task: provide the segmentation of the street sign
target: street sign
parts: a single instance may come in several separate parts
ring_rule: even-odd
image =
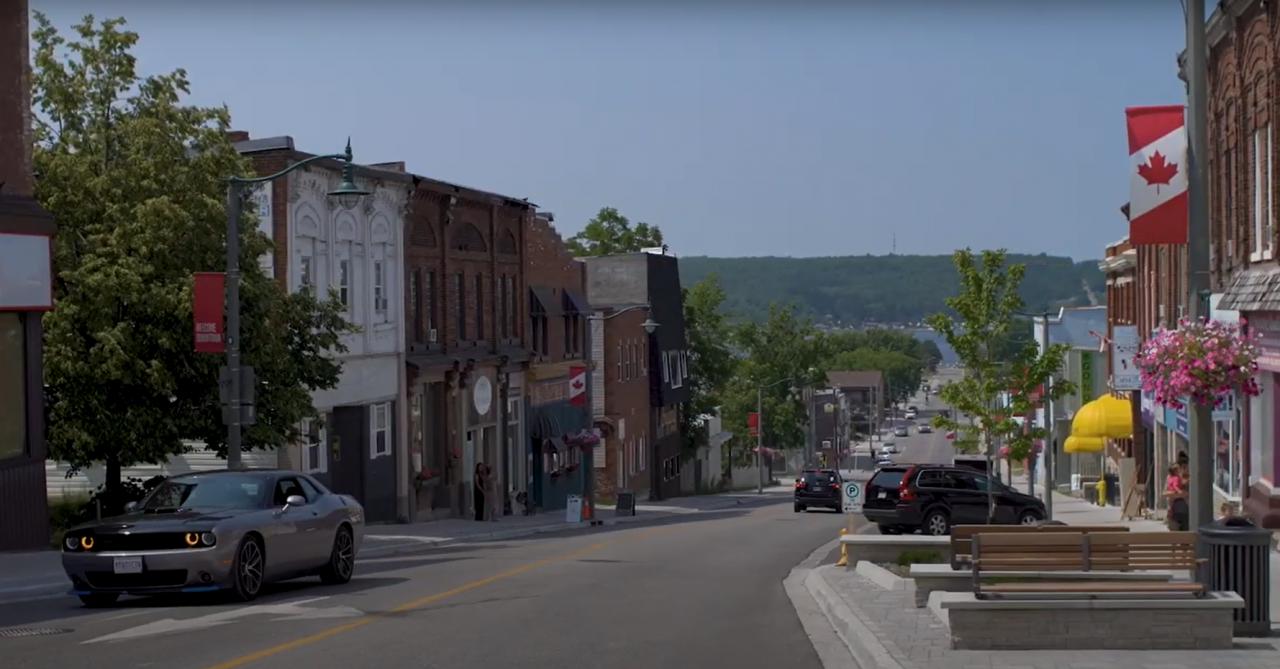
[[[847,481],[842,484],[842,509],[843,513],[861,513],[863,505],[863,490],[861,484],[853,481]]]

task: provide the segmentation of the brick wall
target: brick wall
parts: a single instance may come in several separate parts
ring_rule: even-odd
[[[528,285],[555,289],[557,297],[566,289],[574,291],[581,299],[585,299],[586,289],[586,272],[585,263],[575,259],[569,251],[562,237],[547,219],[535,216],[530,224],[526,240],[525,261],[525,271]],[[538,362],[555,362],[583,359],[586,354],[587,320],[584,315],[577,318],[577,335],[571,352],[566,352],[566,322],[564,318],[550,318],[547,325],[549,345],[545,356],[535,351],[534,360]],[[528,298],[522,295],[526,303]]]
[[[1254,218],[1255,182],[1263,196],[1263,246],[1275,247],[1276,227],[1266,212],[1268,194],[1276,192],[1275,158],[1280,140],[1272,123],[1276,97],[1276,45],[1280,35],[1280,20],[1274,3],[1249,2],[1233,21],[1218,20],[1210,25],[1208,76],[1209,91],[1208,130],[1210,153],[1208,161],[1212,255],[1211,264],[1213,289],[1220,291],[1229,283],[1232,274],[1252,264],[1273,264],[1274,260],[1251,254],[1259,237]],[[1254,146],[1255,131],[1260,142]]]
[[[405,294],[407,319],[407,344],[429,346],[428,335],[433,326],[437,331],[436,349],[444,351],[484,348],[493,349],[498,342],[519,346],[523,340],[528,303],[522,269],[528,216],[523,208],[491,202],[489,198],[423,179],[417,185],[407,214]],[[415,270],[420,281],[418,317],[423,323],[414,329],[413,283]],[[506,306],[502,302],[504,276],[511,281]],[[501,328],[509,310],[513,311],[507,330]],[[434,291],[430,278],[434,274]]]
[[[603,358],[594,362],[604,370],[605,414],[614,421],[626,425],[620,440],[617,427],[606,434],[606,468],[597,470],[597,490],[603,497],[611,497],[617,489],[619,467],[624,473],[624,486],[642,496],[650,485],[649,472],[655,440],[650,430],[650,402],[648,372],[647,337],[642,325],[647,316],[645,310],[638,309],[604,321]]]

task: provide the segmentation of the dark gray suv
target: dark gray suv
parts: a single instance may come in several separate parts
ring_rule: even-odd
[[[962,467],[939,465],[885,466],[878,470],[867,485],[863,513],[870,522],[877,524],[881,533],[890,534],[919,531],[934,535],[948,535],[953,524],[986,524],[988,520],[988,486],[995,503],[994,524],[1035,524],[1047,517],[1041,500],[1013,489],[996,480],[990,482],[986,474]]]

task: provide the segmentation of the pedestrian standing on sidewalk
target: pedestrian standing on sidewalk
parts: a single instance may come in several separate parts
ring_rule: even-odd
[[[484,521],[487,509],[486,495],[487,485],[487,466],[482,462],[477,462],[473,474],[473,497],[474,519],[477,521]]]

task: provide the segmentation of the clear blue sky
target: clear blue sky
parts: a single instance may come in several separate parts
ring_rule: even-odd
[[[966,245],[1094,258],[1127,230],[1118,208],[1127,201],[1125,105],[1185,102],[1174,59],[1183,44],[1183,15],[1178,0],[1089,0],[817,2],[691,2],[698,10],[670,2],[532,2],[536,10],[505,3],[446,4],[404,0],[292,1],[29,0],[66,28],[85,13],[125,17],[142,38],[137,53],[144,73],[186,67],[193,82],[193,103],[229,105],[235,126],[258,136],[292,134],[304,151],[336,150],[350,133],[360,162],[403,160],[417,173],[529,199],[557,215],[557,227],[571,235],[601,206],[615,206],[631,218],[660,225],[674,250],[683,255],[840,255],[889,252],[894,230],[899,253],[941,254]]]

